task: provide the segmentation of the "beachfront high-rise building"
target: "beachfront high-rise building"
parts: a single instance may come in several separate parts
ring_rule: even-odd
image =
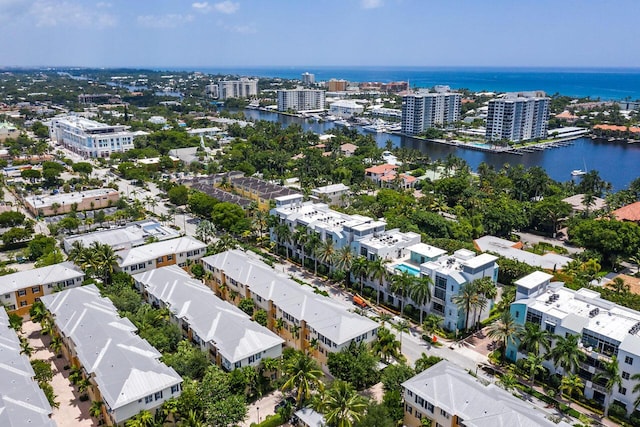
[[[258,79],[241,78],[238,80],[222,80],[218,82],[218,95],[219,99],[236,98],[248,98],[253,96],[257,96],[258,90]]]
[[[303,73],[302,72],[301,79],[302,84],[306,86],[315,84],[315,75],[307,72]]]
[[[321,90],[303,89],[293,89],[289,90],[277,90],[277,105],[278,111],[286,111],[290,110],[297,111],[316,111],[325,109],[325,91]]]
[[[548,124],[550,98],[546,97],[544,92],[539,91],[521,92],[507,93],[504,98],[489,100],[486,131],[486,140],[491,141],[500,141],[504,140],[517,142],[546,137]]]
[[[415,94],[403,96],[402,109],[402,133],[409,135],[417,135],[429,128],[441,125],[446,125],[458,121],[460,117],[461,97],[460,93],[428,93],[424,94]]]
[[[341,80],[331,79],[327,84],[328,91],[331,92],[342,92],[346,91],[348,86],[348,82],[345,80]]]
[[[64,146],[74,152],[86,157],[100,157],[104,158],[109,157],[111,153],[118,152],[125,152],[134,148],[134,133],[129,131],[129,126],[119,125],[108,125],[82,117],[74,115],[66,115],[53,118],[48,124],[51,139]]]

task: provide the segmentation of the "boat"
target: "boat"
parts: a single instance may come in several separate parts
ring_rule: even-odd
[[[378,133],[386,131],[386,123],[381,120],[377,119],[372,123],[361,128],[365,131],[371,132]]]
[[[584,165],[584,169],[580,169],[572,170],[571,173],[572,176],[582,176],[587,174],[586,162],[583,160]]]
[[[335,123],[335,125],[347,127],[347,128],[351,127],[351,124],[345,120],[341,119],[342,120],[337,120],[333,123]]]

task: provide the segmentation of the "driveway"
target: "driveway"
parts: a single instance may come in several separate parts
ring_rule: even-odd
[[[244,422],[239,425],[242,427],[249,427],[253,423],[258,423],[266,418],[266,416],[275,414],[274,406],[283,399],[282,391],[276,390],[266,395],[249,405],[247,417]]]

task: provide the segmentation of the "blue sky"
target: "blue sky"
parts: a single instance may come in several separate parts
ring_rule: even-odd
[[[259,0],[193,1],[169,0],[0,0],[0,66],[14,66],[171,67],[332,66],[447,66],[640,67],[640,57],[638,53],[640,0]]]

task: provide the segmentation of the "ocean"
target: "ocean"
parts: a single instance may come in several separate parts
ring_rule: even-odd
[[[353,82],[376,81],[380,82],[401,81],[409,81],[412,87],[431,87],[435,85],[448,85],[453,89],[465,88],[474,91],[491,91],[500,92],[534,90],[542,90],[551,95],[557,93],[574,97],[588,97],[606,100],[640,99],[640,69],[636,68],[495,68],[461,67],[301,67],[255,67],[187,68],[183,70],[204,72],[210,74],[227,74],[262,77],[278,77],[288,79],[300,79],[302,73],[307,72],[315,74],[316,81],[326,81],[332,78],[341,79]]]

